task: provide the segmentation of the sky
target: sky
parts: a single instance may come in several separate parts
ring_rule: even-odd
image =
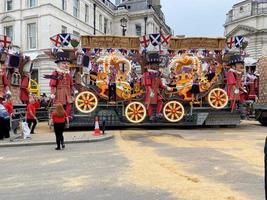
[[[223,24],[225,23],[226,16],[227,12],[231,9],[233,5],[242,1],[240,0],[161,0],[162,8],[165,15],[165,19],[167,24],[171,27],[174,32],[174,35],[199,36],[223,36],[224,30]]]
[[[243,0],[161,0],[162,8],[166,19],[166,23],[171,27],[174,32],[174,35],[199,36],[223,36],[224,32],[223,24],[225,23],[227,13],[232,7],[235,4]],[[110,1],[115,2],[115,0]]]

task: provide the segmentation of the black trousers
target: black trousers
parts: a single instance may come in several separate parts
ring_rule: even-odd
[[[56,138],[57,148],[60,148],[60,144],[63,145],[64,145],[64,138],[63,134],[65,126],[65,123],[54,123],[54,130]]]
[[[4,137],[6,138],[10,138],[10,119],[8,118],[9,119],[5,119],[4,122],[5,126],[4,127],[5,131],[4,132]]]
[[[31,130],[31,134],[33,134],[36,126],[37,124],[37,123],[36,119],[27,119],[28,126]]]
[[[0,139],[9,138],[10,136],[10,132],[9,134],[10,128],[10,119],[6,119],[0,118]]]
[[[1,140],[4,139],[5,131],[5,120],[1,118],[0,119],[0,138]]]
[[[104,120],[102,123],[102,133],[104,136],[105,132],[105,126],[106,122]]]

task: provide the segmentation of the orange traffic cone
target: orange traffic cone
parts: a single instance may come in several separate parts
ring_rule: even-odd
[[[92,135],[96,136],[100,136],[100,132],[99,123],[99,119],[97,116],[95,119],[95,127],[94,134]]]

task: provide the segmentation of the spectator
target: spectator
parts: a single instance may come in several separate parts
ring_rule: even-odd
[[[44,92],[42,96],[41,95],[40,104],[41,108],[47,108],[48,107],[48,103],[46,94]]]
[[[61,144],[63,149],[65,148],[63,132],[64,132],[65,124],[68,129],[69,125],[69,120],[66,112],[64,109],[62,104],[57,104],[55,108],[55,110],[52,114],[52,119],[54,126],[54,130],[56,138],[56,142],[57,146],[55,149],[56,150],[61,150],[60,145]]]
[[[10,126],[9,121],[9,115],[7,111],[3,105],[1,103],[0,106],[0,140],[4,140],[2,139],[11,137],[9,135],[9,129],[8,127]]]
[[[31,129],[31,134],[32,134],[36,133],[34,131],[37,124],[36,111],[36,107],[35,102],[33,98],[30,98],[29,102],[30,100],[30,102],[27,107],[26,118],[26,120],[30,129]]]
[[[33,96],[35,108],[38,109],[41,107],[39,97],[38,97],[34,94]]]

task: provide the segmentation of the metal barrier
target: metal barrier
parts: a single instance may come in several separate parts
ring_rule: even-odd
[[[13,117],[11,118],[10,119],[10,141],[13,141],[15,139],[22,138],[23,136],[21,125],[21,122],[26,119],[25,118],[26,109],[24,108],[17,108],[19,109],[14,109],[13,113]]]
[[[13,116],[10,120],[10,139],[11,141],[15,139],[21,138],[23,135],[22,130],[21,123],[26,120],[26,108],[16,108],[18,109],[14,109]],[[49,121],[50,117],[49,114],[49,110],[44,108],[41,108],[36,110],[36,116],[39,122]]]

